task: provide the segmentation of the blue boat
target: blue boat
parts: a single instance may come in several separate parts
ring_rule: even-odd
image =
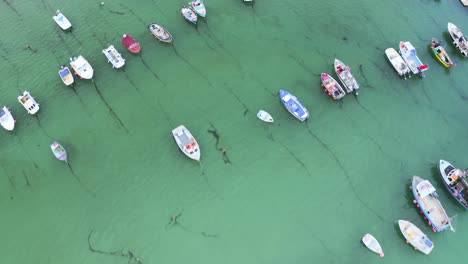
[[[413,201],[416,205],[422,211],[420,211],[425,217],[432,228],[434,232],[441,232],[446,230],[450,228],[453,232],[454,231],[451,225],[451,221],[452,219],[448,217],[443,207],[440,202],[439,197],[435,189],[429,181],[421,178],[417,176],[413,176],[412,184],[411,188],[415,199]]]
[[[294,116],[301,121],[307,120],[310,116],[309,112],[296,97],[292,94],[285,90],[280,90],[279,94],[282,102],[288,111]]]
[[[468,209],[468,172],[456,168],[448,162],[444,160],[440,160],[438,166],[443,182],[446,187],[454,198],[466,209]]]

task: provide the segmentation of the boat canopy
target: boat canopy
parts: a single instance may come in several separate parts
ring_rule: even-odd
[[[64,68],[64,69],[60,71],[60,76],[62,77],[66,77],[70,72],[71,71],[67,68]]]
[[[423,198],[430,194],[435,192],[436,191],[434,187],[433,187],[429,181],[425,180],[421,182],[416,186],[418,192],[422,198]]]

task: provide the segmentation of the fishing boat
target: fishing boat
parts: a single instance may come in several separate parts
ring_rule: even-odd
[[[14,129],[15,125],[15,121],[11,113],[7,107],[5,106],[1,109],[0,110],[0,125],[5,129],[9,131],[11,131]]]
[[[365,234],[361,240],[364,245],[370,250],[380,255],[380,257],[384,257],[384,253],[378,241],[370,234]]]
[[[271,123],[274,122],[274,121],[271,115],[265,111],[264,110],[260,110],[257,114],[257,117],[261,120],[265,122]]]
[[[280,90],[279,94],[282,102],[283,104],[290,113],[295,117],[301,121],[305,121],[305,120],[309,119],[310,115],[309,112],[296,97],[292,94],[285,90]]]
[[[155,23],[149,25],[149,29],[152,35],[157,39],[162,42],[164,42],[168,43],[172,42],[172,35],[163,27],[157,24],[153,24]]]
[[[388,59],[400,77],[403,76],[406,80],[407,76],[409,79],[411,71],[406,63],[396,50],[392,48],[385,49],[385,53]]]
[[[447,215],[440,201],[436,190],[430,182],[421,178],[417,176],[413,176],[411,188],[415,199],[413,202],[420,210],[420,211],[425,217],[432,228],[434,232],[441,232],[448,229],[453,229],[451,225],[451,219]]]
[[[355,92],[355,95],[358,95],[359,85],[355,78],[351,72],[351,68],[345,65],[344,63],[337,59],[335,59],[334,64],[335,71],[343,85],[347,93]]]
[[[74,83],[74,79],[73,75],[70,70],[69,68],[64,65],[62,65],[61,68],[58,73],[61,79],[66,86],[68,86]]]
[[[410,222],[405,220],[399,220],[398,222],[400,230],[406,239],[406,242],[411,244],[415,249],[416,250],[418,250],[427,255],[433,250],[434,246],[433,242],[428,238],[426,234],[423,233],[420,229]]]
[[[439,61],[446,67],[453,67],[456,65],[454,61],[452,61],[442,45],[442,42],[436,39],[437,38],[432,38],[431,44],[431,48],[434,54]]]
[[[66,161],[64,162],[68,163],[67,153],[65,149],[62,145],[57,142],[53,142],[50,147],[51,147],[51,149],[56,158],[61,161]]]
[[[334,100],[338,100],[344,97],[346,94],[345,92],[339,83],[332,77],[328,74],[326,73],[322,73],[321,75],[321,79],[322,83],[321,86],[325,88],[325,92],[327,92]]]
[[[71,29],[72,25],[68,19],[59,11],[61,10],[57,10],[55,16],[53,16],[54,21],[64,30],[66,30]]]
[[[23,106],[26,109],[29,114],[33,115],[39,111],[39,105],[35,100],[30,94],[28,91],[24,91],[22,95],[18,96],[18,100]]]
[[[200,159],[201,154],[198,143],[197,142],[190,132],[185,126],[181,125],[171,131],[175,140],[181,151],[187,156],[192,159],[199,161]]]
[[[204,4],[201,0],[196,0],[189,2],[189,6],[197,15],[202,17],[205,18],[206,16],[206,8]]]
[[[448,31],[453,41],[453,43],[463,56],[466,57],[468,56],[468,43],[466,39],[460,29],[452,23],[448,22]]]
[[[424,76],[423,72],[429,69],[428,65],[422,63],[418,57],[417,54],[416,50],[412,44],[410,42],[406,41],[407,42],[401,41],[399,46],[400,48],[400,52],[403,58],[407,64],[409,68],[413,73],[414,74],[420,74],[422,78]]]
[[[108,61],[108,62],[112,64],[113,68],[118,68],[116,69],[123,67],[125,64],[125,60],[121,55],[115,48],[113,45],[111,45],[107,48],[102,50],[102,53],[107,57]]]
[[[188,21],[194,24],[196,24],[198,19],[198,17],[196,13],[189,8],[185,6],[184,5],[181,9],[181,13],[184,18]]]
[[[90,79],[93,77],[93,73],[94,73],[93,69],[89,63],[83,56],[80,55],[77,57],[70,58],[70,64],[73,69],[77,75],[81,77],[83,79]]]
[[[443,182],[446,187],[454,198],[466,209],[468,209],[468,172],[460,169],[455,168],[452,164],[444,160],[440,160],[438,166]]]
[[[123,34],[123,39],[122,37],[121,41],[127,48],[131,53],[139,53],[141,49],[140,43],[135,40],[130,34]]]

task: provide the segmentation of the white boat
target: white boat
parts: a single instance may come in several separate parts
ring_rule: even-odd
[[[415,74],[420,74],[422,78],[424,76],[423,72],[429,69],[428,65],[422,63],[420,59],[418,58],[416,50],[412,44],[410,42],[406,41],[401,41],[399,46],[400,48],[400,52],[403,58],[411,71]]]
[[[196,13],[189,8],[185,6],[184,5],[181,9],[181,13],[184,18],[188,21],[194,24],[196,24],[198,19],[198,17]]]
[[[22,95],[18,96],[18,100],[28,112],[29,114],[33,115],[39,111],[39,105],[35,100],[30,94],[28,91],[24,91]]]
[[[1,109],[0,110],[0,125],[6,129],[6,130],[11,131],[14,129],[15,123],[16,121],[14,120],[12,115],[8,108],[5,106]]]
[[[359,85],[355,78],[351,72],[351,68],[344,64],[344,63],[337,59],[335,59],[334,64],[335,71],[343,85],[347,93],[355,92],[355,95],[358,95]]]
[[[77,57],[70,58],[70,64],[76,74],[78,74],[81,78],[86,79],[90,79],[93,77],[93,73],[94,73],[93,69],[89,63],[83,56],[80,55]]]
[[[71,28],[72,26],[72,25],[68,19],[59,11],[61,10],[57,10],[55,16],[53,16],[54,21],[64,30],[67,30]]]
[[[190,8],[198,15],[204,18],[206,17],[206,8],[204,4],[201,0],[194,0],[189,3]]]
[[[172,42],[172,36],[169,31],[162,26],[154,23],[149,25],[149,29],[152,35],[157,39],[160,41],[168,43]]]
[[[187,156],[192,159],[199,161],[200,159],[201,154],[199,146],[197,142],[188,129],[187,129],[182,125],[181,125],[171,131],[175,140],[181,151]]]
[[[460,29],[452,23],[448,22],[448,31],[453,41],[453,43],[463,56],[467,57],[468,55],[468,43],[466,39]]]
[[[403,76],[405,79],[410,77],[411,71],[406,63],[396,50],[392,48],[385,49],[385,53],[388,59],[394,68],[397,72],[399,76]]]
[[[382,249],[378,241],[370,234],[365,234],[361,240],[366,247],[370,250],[380,255],[380,257],[384,257],[384,254]]]
[[[65,149],[61,144],[57,142],[53,142],[50,147],[54,155],[58,160],[63,161],[67,163],[68,163],[68,159],[66,150]]]
[[[433,242],[423,233],[420,229],[410,222],[405,220],[399,220],[398,222],[400,230],[406,239],[406,242],[411,244],[415,249],[420,251],[427,255],[433,250],[434,246]]]
[[[115,48],[113,45],[111,45],[107,48],[102,50],[102,52],[107,58],[109,63],[110,62],[112,64],[113,68],[118,68],[116,69],[123,67],[125,64],[125,60],[121,55]]]
[[[468,0],[460,0],[460,2],[461,2],[463,6],[467,7],[468,5]]]
[[[257,117],[261,120],[265,122],[271,123],[274,122],[274,121],[271,115],[265,111],[264,110],[260,110],[257,114]]]
[[[62,65],[61,68],[58,73],[61,79],[66,86],[69,86],[74,83],[74,79],[73,75],[70,70],[69,68],[64,65]]]

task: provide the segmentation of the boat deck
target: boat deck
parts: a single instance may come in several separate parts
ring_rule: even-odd
[[[423,198],[419,197],[418,198],[422,208],[429,217],[432,222],[432,224],[438,227],[438,228],[442,228],[443,226],[447,225],[448,221],[448,218],[438,199],[430,195],[427,196]]]

